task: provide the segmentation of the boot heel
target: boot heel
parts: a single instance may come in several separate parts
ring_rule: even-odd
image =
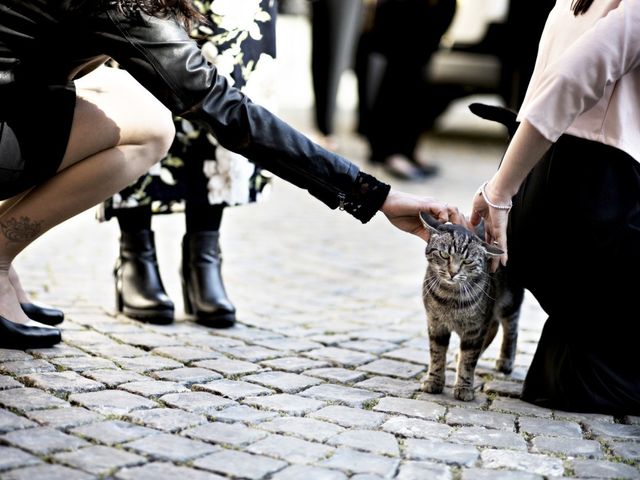
[[[193,315],[194,311],[193,309],[193,305],[189,297],[188,289],[185,282],[183,280],[182,284],[182,288],[184,307],[185,313],[189,315]]]
[[[118,290],[116,290],[115,299],[116,307],[116,311],[119,313],[123,313],[124,306],[123,303],[122,293]]]

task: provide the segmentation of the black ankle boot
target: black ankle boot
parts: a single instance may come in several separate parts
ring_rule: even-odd
[[[151,230],[143,230],[138,232],[122,232],[120,239],[120,255],[114,271],[116,291],[116,304],[117,310],[129,317],[154,323],[163,324],[172,322],[174,315],[174,304],[166,293],[160,276],[155,249],[154,235]]]
[[[227,296],[221,275],[221,263],[222,259],[219,247],[219,232],[205,231],[186,234],[183,239],[182,248],[182,267],[181,272],[184,301],[186,313],[195,315],[199,323],[216,328],[226,328],[232,326],[235,322],[235,308]]]

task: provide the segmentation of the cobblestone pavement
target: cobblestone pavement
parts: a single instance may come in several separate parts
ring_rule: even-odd
[[[515,372],[509,378],[493,371],[497,341],[482,358],[478,369],[477,398],[469,404],[453,400],[450,389],[438,396],[419,392],[419,381],[428,364],[425,316],[419,298],[425,263],[421,241],[391,229],[380,215],[364,227],[344,213],[331,211],[298,189],[276,179],[271,198],[265,203],[229,210],[223,225],[224,272],[229,292],[239,310],[239,326],[228,330],[205,329],[181,314],[171,326],[145,325],[114,314],[112,267],[118,249],[116,223],[96,224],[91,211],[76,217],[38,240],[16,263],[24,282],[37,299],[65,308],[64,343],[53,349],[28,351],[0,350],[0,479],[217,479],[224,478],[293,480],[459,479],[640,478],[640,418],[575,414],[538,408],[516,399],[545,317],[530,295],[524,304]],[[464,209],[477,185],[494,171],[504,143],[492,135],[460,136],[450,134],[425,138],[424,149],[442,167],[442,174],[419,185],[394,183],[397,188],[438,196]],[[182,216],[176,215],[155,219],[161,272],[179,313],[182,307],[178,271]],[[362,165],[366,152],[361,140],[345,133],[340,138],[342,152]],[[289,110],[283,113],[304,129],[310,112]]]

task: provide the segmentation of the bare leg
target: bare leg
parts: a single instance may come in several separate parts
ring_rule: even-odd
[[[28,321],[19,304],[17,295],[9,278],[12,260],[30,243],[52,227],[97,204],[128,185],[166,154],[173,138],[174,130],[170,113],[133,79],[126,72],[103,68],[77,82],[78,98],[68,147],[58,173],[46,182],[34,188],[18,199],[10,199],[0,218],[0,315],[15,322],[23,323]]]

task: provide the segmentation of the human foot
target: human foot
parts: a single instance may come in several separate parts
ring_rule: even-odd
[[[424,178],[424,175],[421,169],[410,160],[410,159],[403,155],[395,154],[386,158],[383,164],[385,172],[398,179],[408,181],[420,180]]]
[[[26,325],[37,325],[24,312],[20,304],[17,293],[10,280],[10,276],[8,272],[0,273],[0,315],[11,322]]]

